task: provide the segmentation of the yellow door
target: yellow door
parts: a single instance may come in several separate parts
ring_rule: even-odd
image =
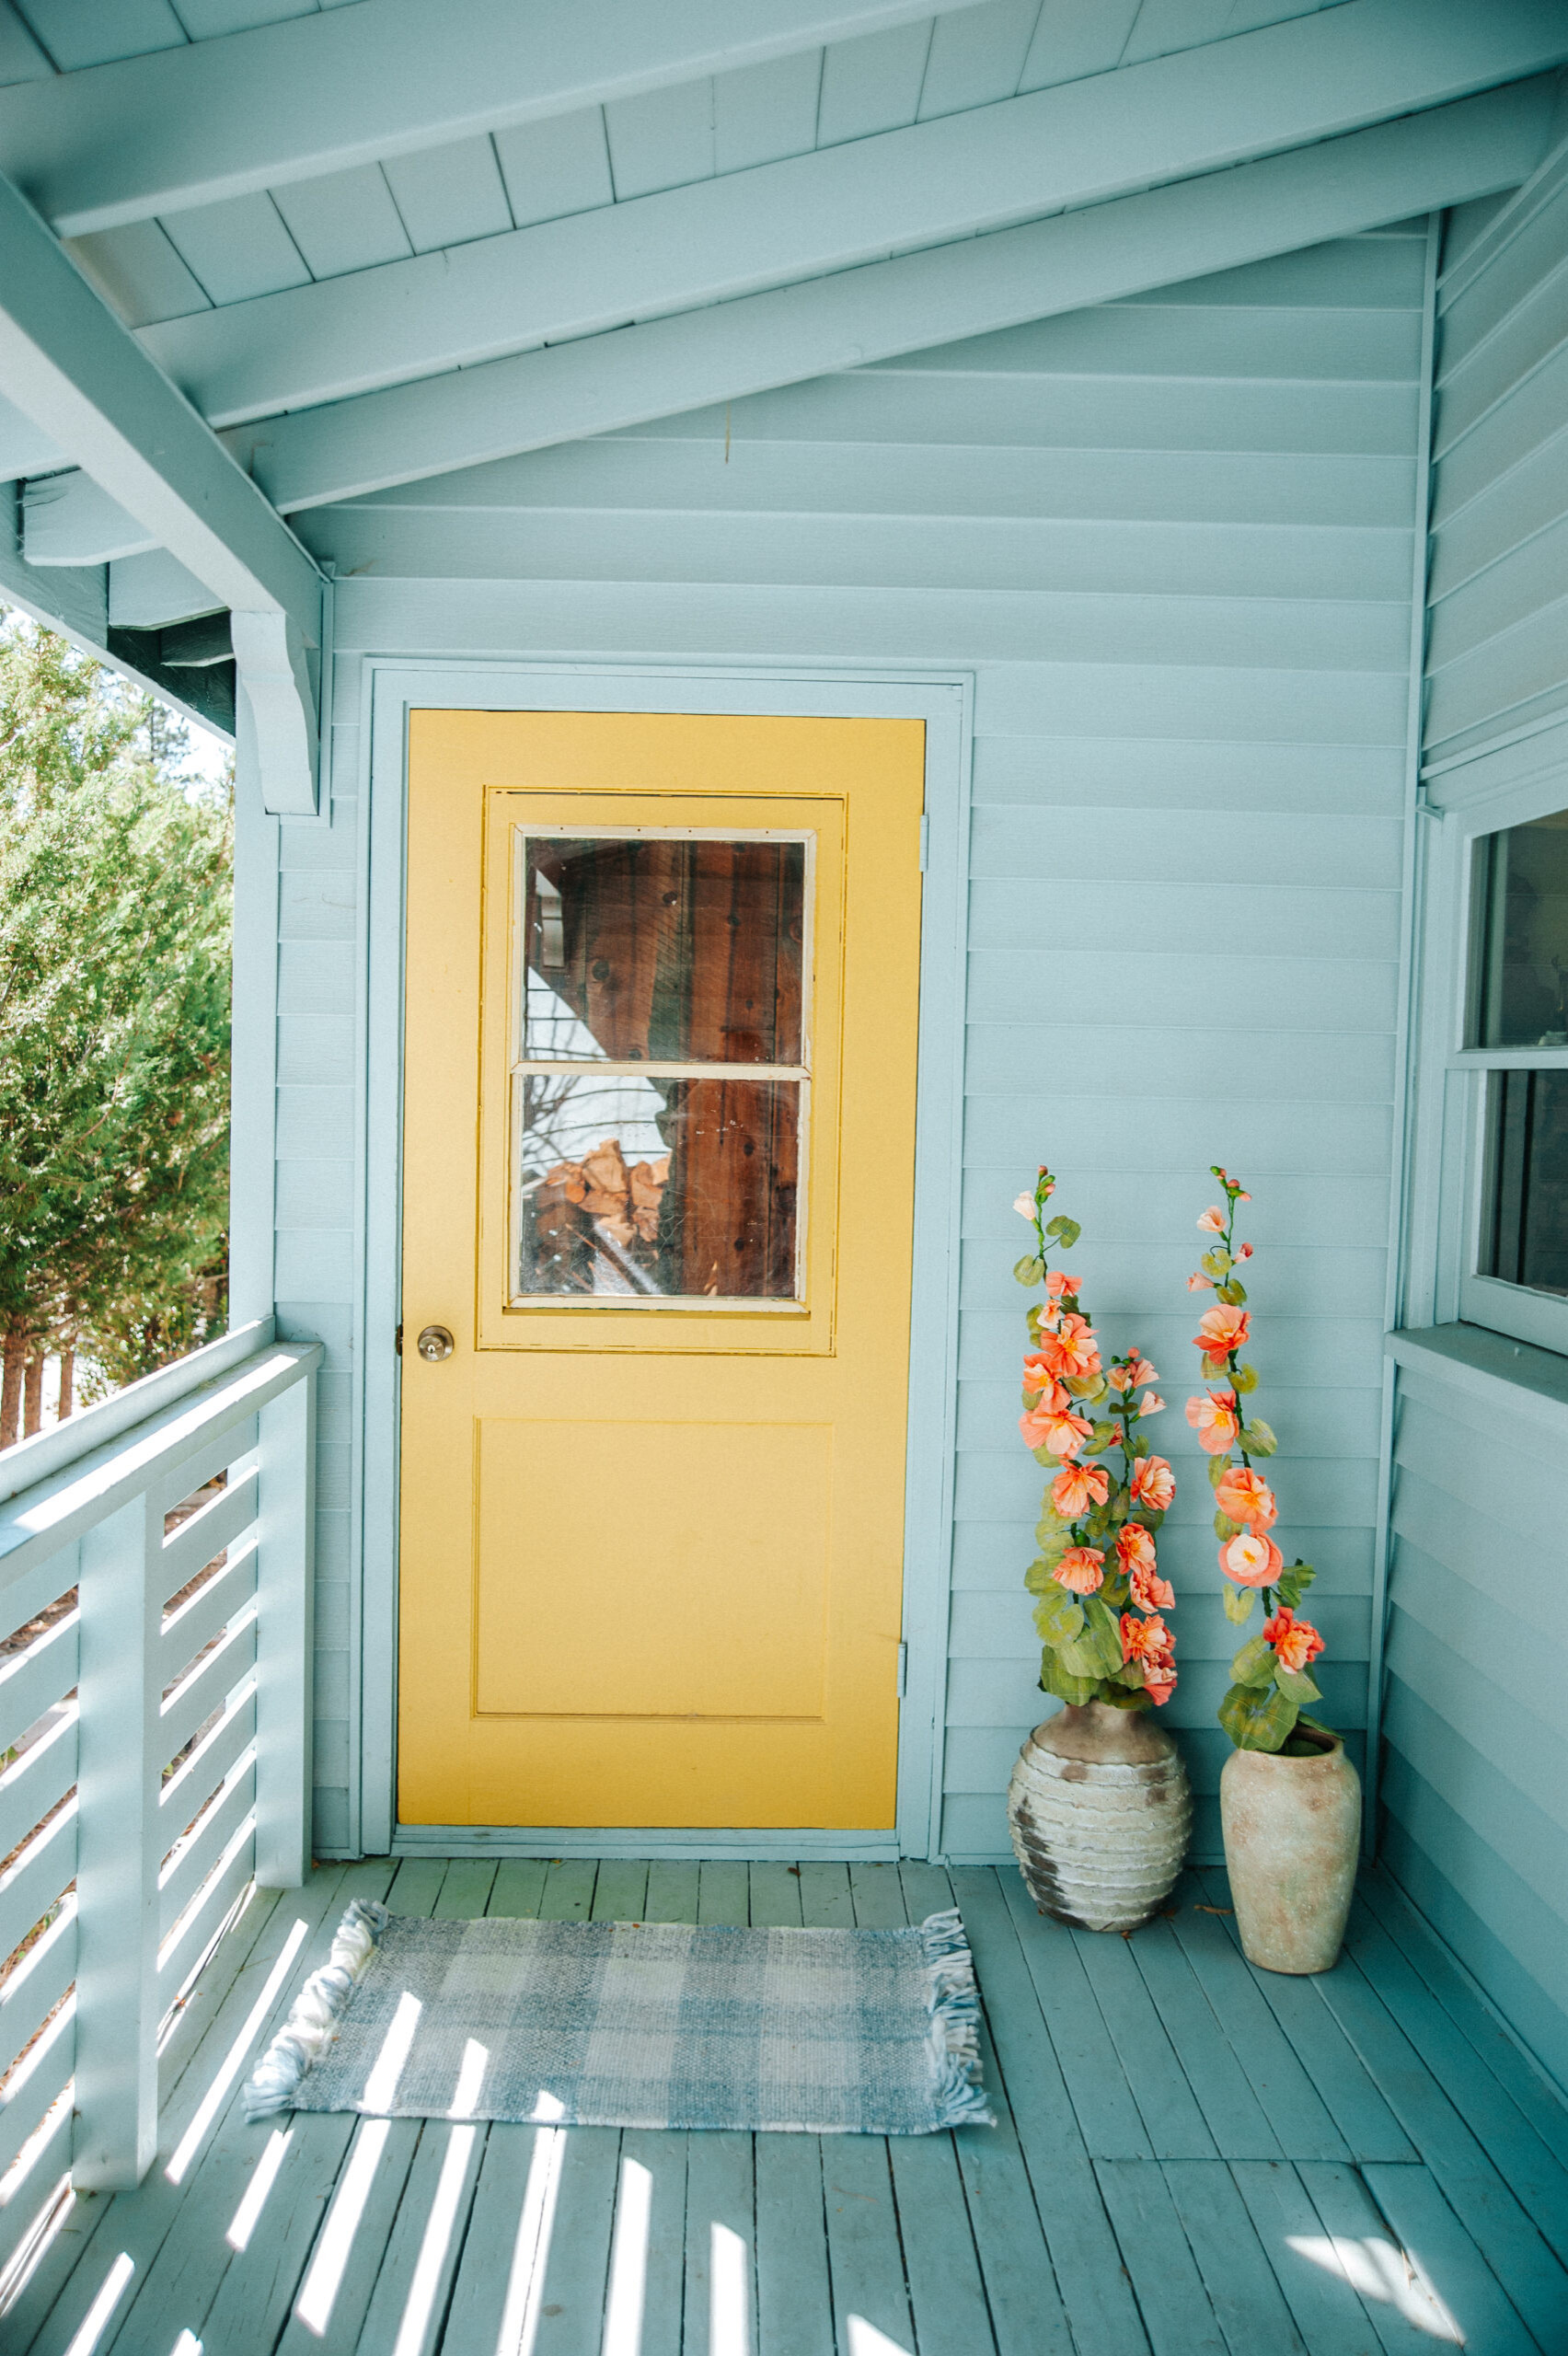
[[[399,1669],[399,1818],[409,1824],[890,1828],[894,1813],[909,1314],[924,727],[916,722],[429,710],[411,716],[408,873]],[[451,1334],[448,1356],[420,1355],[425,1327]]]

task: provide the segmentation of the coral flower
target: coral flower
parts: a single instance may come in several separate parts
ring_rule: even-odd
[[[1251,1198],[1249,1193],[1229,1180],[1228,1172],[1217,1167],[1214,1173],[1219,1176],[1223,1184],[1235,1201],[1250,1201]]]
[[[1152,1571],[1156,1564],[1156,1549],[1152,1535],[1142,1524],[1128,1521],[1116,1533],[1115,1545],[1122,1568],[1129,1573],[1140,1568]]]
[[[1236,1392],[1232,1390],[1205,1393],[1188,1399],[1185,1411],[1188,1420],[1197,1433],[1200,1445],[1207,1453],[1216,1455],[1226,1451],[1239,1431]]]
[[[1178,1681],[1173,1660],[1167,1659],[1158,1663],[1146,1665],[1144,1690],[1156,1705],[1164,1705]]]
[[[1160,1396],[1152,1391],[1146,1391],[1138,1405],[1138,1411],[1141,1416],[1148,1416],[1165,1410],[1166,1403]]]
[[[1247,1467],[1228,1468],[1216,1486],[1216,1501],[1220,1511],[1233,1520],[1261,1530],[1270,1530],[1278,1518],[1275,1496],[1260,1474]]]
[[[1299,1673],[1324,1650],[1324,1641],[1318,1631],[1308,1622],[1297,1619],[1290,1608],[1282,1606],[1263,1626],[1262,1635],[1274,1648],[1279,1659],[1286,1669]]]
[[[1037,1352],[1026,1355],[1023,1365],[1023,1387],[1025,1392],[1042,1394],[1035,1404],[1060,1412],[1066,1412],[1070,1404],[1069,1394],[1049,1371],[1043,1357]]]
[[[1244,1530],[1220,1547],[1218,1562],[1225,1576],[1241,1588],[1258,1588],[1274,1585],[1283,1571],[1283,1559],[1279,1547],[1272,1539],[1253,1530]]]
[[[1049,1271],[1045,1278],[1045,1288],[1048,1298],[1055,1303],[1065,1299],[1076,1299],[1081,1288],[1081,1277],[1056,1269]]]
[[[1245,1261],[1253,1256],[1253,1246],[1249,1242],[1243,1242],[1236,1247],[1234,1256],[1237,1261]]]
[[[1071,1460],[1083,1440],[1090,1437],[1091,1426],[1088,1419],[1041,1405],[1028,1411],[1020,1418],[1020,1431],[1030,1449],[1044,1448],[1059,1459]]]
[[[1133,1601],[1144,1611],[1152,1612],[1173,1608],[1175,1601],[1174,1588],[1152,1569],[1137,1567],[1131,1572],[1130,1589]]]
[[[1052,1574],[1062,1587],[1077,1594],[1092,1594],[1103,1582],[1103,1553],[1090,1547],[1078,1547],[1067,1551]]]
[[[1110,1474],[1104,1467],[1073,1463],[1058,1474],[1052,1484],[1051,1496],[1054,1508],[1064,1519],[1072,1520],[1086,1511],[1090,1503],[1104,1504],[1109,1493]]]
[[[1200,1321],[1200,1330],[1193,1344],[1209,1357],[1221,1360],[1244,1346],[1250,1332],[1250,1311],[1228,1304],[1220,1304],[1205,1312]]]
[[[1144,1618],[1124,1611],[1120,1623],[1124,1660],[1150,1660],[1170,1656],[1173,1651],[1173,1639],[1162,1618],[1156,1614]]]
[[[1061,1378],[1090,1378],[1101,1370],[1101,1357],[1095,1345],[1096,1336],[1085,1319],[1075,1313],[1065,1313],[1053,1332],[1042,1331],[1038,1353],[1053,1374]]]
[[[1225,1213],[1217,1207],[1210,1206],[1199,1218],[1196,1223],[1200,1230],[1217,1234],[1224,1234],[1227,1222]]]
[[[1135,1464],[1130,1483],[1131,1496],[1136,1502],[1155,1510],[1163,1511],[1169,1508],[1175,1493],[1174,1476],[1170,1463],[1159,1456],[1151,1455],[1138,1458]]]
[[[1135,1348],[1124,1365],[1113,1367],[1108,1373],[1109,1385],[1119,1392],[1130,1392],[1141,1384],[1149,1384],[1158,1380],[1157,1369]]]
[[[1214,1288],[1213,1280],[1199,1273],[1195,1272],[1187,1278],[1187,1289],[1192,1293]]]

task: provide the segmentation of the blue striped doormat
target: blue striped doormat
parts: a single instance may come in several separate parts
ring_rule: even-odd
[[[409,1918],[356,1899],[340,1923],[327,1967],[313,1974],[244,2091],[249,2119],[290,2109],[580,2125],[914,2135],[992,2120],[980,2081],[978,1996],[972,1958],[956,1909],[900,1930],[847,1930]]]

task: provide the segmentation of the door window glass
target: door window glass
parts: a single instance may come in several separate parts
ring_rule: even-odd
[[[523,835],[518,858],[519,1006],[513,1087],[514,1294],[607,1303],[792,1301],[801,1298],[801,1172],[808,1088],[806,984],[810,842],[801,837],[757,836],[721,839],[650,831],[595,836]]]

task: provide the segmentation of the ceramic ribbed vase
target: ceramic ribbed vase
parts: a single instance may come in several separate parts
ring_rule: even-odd
[[[1182,1866],[1191,1830],[1192,1802],[1187,1775],[1173,1740],[1150,1712],[1094,1703],[1066,1707],[1034,1729],[1021,1749],[1009,1788],[1009,1816],[1013,1845],[1025,1884],[1043,1911],[1066,1924],[1100,1931],[1128,1931],[1149,1920],[1168,1897]]]

